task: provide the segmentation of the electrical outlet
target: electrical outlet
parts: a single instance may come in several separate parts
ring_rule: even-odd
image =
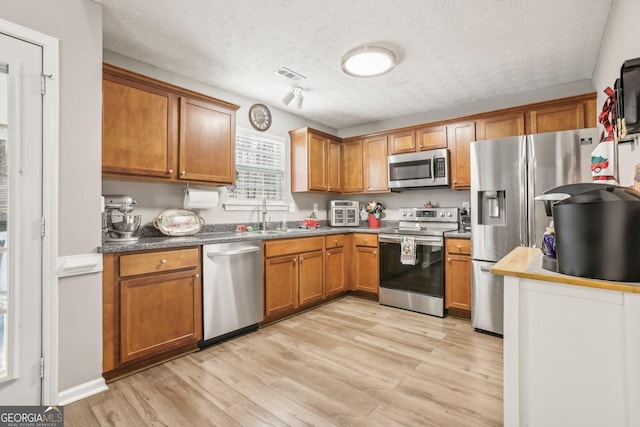
[[[313,212],[316,212],[317,214],[318,210],[318,203],[314,203],[313,206]]]
[[[295,211],[295,207],[294,203],[289,203],[289,210],[288,208],[289,213],[294,213]]]

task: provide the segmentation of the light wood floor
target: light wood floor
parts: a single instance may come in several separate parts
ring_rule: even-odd
[[[263,426],[267,425],[280,426],[493,426],[502,425],[502,339],[472,331],[469,321],[448,317],[443,319],[378,305],[374,302],[350,296],[219,345],[163,364],[109,384],[109,390],[65,407],[65,426]]]

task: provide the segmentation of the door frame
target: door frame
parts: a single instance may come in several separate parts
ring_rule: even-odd
[[[43,96],[42,125],[42,154],[43,158],[42,183],[43,198],[42,203],[45,232],[42,242],[42,355],[44,359],[44,374],[42,382],[42,405],[56,405],[58,401],[58,317],[59,305],[57,261],[58,255],[58,208],[59,132],[59,43],[58,39],[8,21],[0,19],[0,33],[20,39],[42,47],[43,53],[43,71],[47,94]]]

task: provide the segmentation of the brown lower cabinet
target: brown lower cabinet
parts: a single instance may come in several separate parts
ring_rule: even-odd
[[[105,254],[103,258],[104,265],[103,278],[103,376],[109,380],[181,354],[196,350],[198,341],[202,338],[201,247],[192,248],[128,253]]]
[[[347,253],[345,250],[345,234],[333,235],[325,236],[325,297],[331,297],[347,291]]]
[[[376,234],[356,233],[352,235],[354,252],[353,253],[353,272],[352,276],[353,290],[377,294],[379,286],[379,268],[378,245],[378,239]]]
[[[264,253],[265,317],[264,321],[268,322],[293,313],[299,309],[320,301],[324,298],[324,237],[303,238],[268,241],[264,243]]]
[[[445,268],[445,307],[449,310],[451,314],[469,318],[471,313],[471,295],[472,281],[471,244],[470,239],[447,238],[445,244],[445,256],[447,261]]]
[[[355,291],[376,298],[378,290],[378,264],[377,247],[378,243],[376,234],[358,233],[360,234],[334,234],[321,237],[298,238],[266,241],[264,245],[264,325],[326,301],[343,295],[349,291]]]

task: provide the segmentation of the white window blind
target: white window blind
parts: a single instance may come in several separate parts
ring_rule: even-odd
[[[258,134],[244,128],[237,128],[236,133],[236,183],[235,188],[229,192],[229,198],[236,200],[248,200],[261,199],[284,201],[285,197],[285,139],[271,135]]]

